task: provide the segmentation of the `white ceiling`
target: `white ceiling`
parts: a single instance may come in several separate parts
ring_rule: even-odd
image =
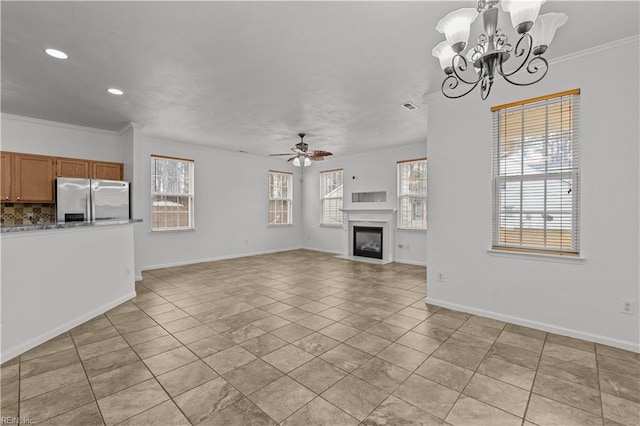
[[[425,142],[427,130],[425,95],[438,92],[443,75],[430,49],[444,37],[433,29],[440,18],[457,7],[475,7],[475,1],[371,2],[2,2],[2,112],[115,131],[134,121],[142,126],[149,135],[259,155],[286,151],[299,140],[295,134],[306,131],[311,149],[324,149],[340,154]],[[562,11],[569,15],[569,22],[560,30],[546,56],[550,59],[638,34],[638,1],[617,2],[605,1],[547,1],[541,12]],[[69,53],[67,61],[55,60],[42,53],[49,46]],[[106,87],[122,88],[126,95],[119,97],[107,94]],[[410,112],[399,106],[409,100],[420,107]],[[508,18],[501,17],[501,27],[510,27]],[[480,31],[478,18],[472,36]]]

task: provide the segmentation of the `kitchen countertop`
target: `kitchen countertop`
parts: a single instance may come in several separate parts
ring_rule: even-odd
[[[143,221],[142,219],[104,219],[106,220],[101,220],[86,222],[56,222],[39,224],[25,225],[2,225],[0,228],[1,233],[32,231],[72,228],[94,226],[103,226],[124,225],[128,224],[139,223]]]

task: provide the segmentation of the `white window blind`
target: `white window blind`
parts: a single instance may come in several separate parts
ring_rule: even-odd
[[[408,229],[427,230],[427,161],[425,157],[420,159],[408,160],[398,162],[398,227],[402,229]]]
[[[576,255],[579,251],[579,202],[580,198],[579,153],[579,89],[493,108],[493,248],[505,249],[550,251],[554,253]]]
[[[337,226],[343,224],[343,169],[320,172],[320,190],[322,206],[322,213],[321,224],[326,225],[333,225]]]
[[[174,158],[152,155],[151,160],[152,226],[152,231],[185,230],[194,228],[194,210],[193,206],[194,194],[194,164],[193,160]]]
[[[269,173],[269,214],[268,220],[269,225],[288,225],[292,224],[292,198],[293,190],[292,186],[293,176],[291,173],[271,171]]]

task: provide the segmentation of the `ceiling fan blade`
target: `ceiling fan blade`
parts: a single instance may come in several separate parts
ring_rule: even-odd
[[[310,155],[313,157],[322,157],[334,155],[332,153],[327,151],[321,150],[314,150],[310,152]]]
[[[269,154],[269,156],[279,156],[292,155],[289,153],[286,153],[282,154]]]
[[[298,155],[307,155],[307,152],[295,147],[292,147],[291,150]]]
[[[294,156],[290,158],[286,161],[290,162],[297,158],[297,156]]]
[[[324,157],[322,156],[317,157],[315,156],[310,156],[309,159],[313,161],[323,161],[324,159]]]

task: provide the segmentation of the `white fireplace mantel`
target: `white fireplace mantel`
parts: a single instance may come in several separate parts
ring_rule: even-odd
[[[356,257],[353,256],[353,230],[354,226],[374,226],[383,228],[383,258],[380,263],[384,264],[392,262],[394,258],[395,236],[395,217],[396,209],[388,208],[366,208],[350,208],[342,209],[344,220],[344,238],[343,255],[342,257],[350,259],[371,261],[371,259]]]

